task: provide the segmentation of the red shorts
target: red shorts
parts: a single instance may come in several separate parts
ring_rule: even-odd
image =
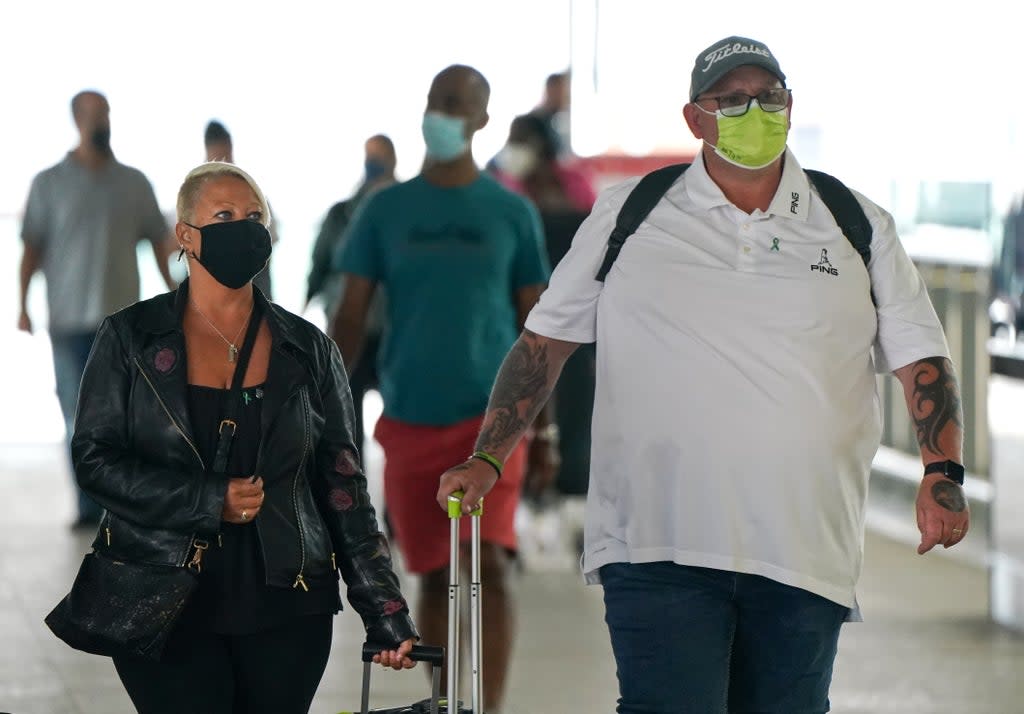
[[[394,534],[408,570],[421,575],[448,566],[450,554],[450,520],[436,502],[440,476],[451,467],[461,463],[473,452],[483,417],[476,417],[449,426],[439,427],[409,424],[380,416],[373,434],[384,450],[384,499]],[[526,459],[526,443],[523,439],[506,461],[501,477],[484,499],[484,510],[481,519],[481,541],[502,545],[510,551],[516,550],[515,518]],[[466,543],[470,538],[469,518],[463,518],[460,527],[460,540]]]

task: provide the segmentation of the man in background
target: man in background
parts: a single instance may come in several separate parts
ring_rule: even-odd
[[[396,152],[391,138],[379,133],[365,141],[364,177],[362,183],[352,196],[333,205],[328,211],[314,245],[310,272],[307,280],[306,307],[316,298],[321,299],[328,321],[333,317],[343,286],[341,274],[331,265],[336,255],[340,258],[343,248],[345,231],[359,207],[370,194],[395,183]],[[363,350],[365,358],[360,360],[349,377],[356,419],[355,441],[358,448],[364,453],[363,399],[366,392],[377,387],[376,357],[384,324],[383,290],[373,300],[367,318],[365,343]]]
[[[379,191],[368,199],[349,227],[339,265],[346,285],[330,330],[350,371],[360,360],[369,305],[379,284],[387,291],[387,329],[378,362],[384,411],[373,432],[384,452],[384,500],[407,571],[419,576],[420,596],[416,621],[425,642],[443,642],[447,628],[449,544],[449,518],[428,505],[437,488],[438,474],[451,463],[471,453],[487,402],[488,392],[504,355],[545,286],[549,271],[539,218],[533,206],[480,171],[472,154],[473,137],[488,122],[489,83],[478,70],[454,64],[434,77],[421,123],[427,154],[422,173],[410,180]],[[509,453],[505,465],[491,464],[505,475],[488,497],[487,514],[481,521],[481,578],[488,587],[482,602],[484,712],[500,712],[515,631],[511,578],[516,541],[514,523],[527,460],[526,443]],[[546,443],[531,455],[533,480],[549,480],[553,474]],[[461,534],[468,540],[468,523]]]
[[[547,77],[541,103],[530,113],[542,120],[558,138],[558,152],[560,156],[571,153],[570,113],[571,86],[569,70],[552,74]]]
[[[104,95],[89,89],[76,94],[71,103],[72,115],[80,136],[79,144],[62,161],[38,174],[32,182],[22,226],[23,253],[20,268],[20,300],[19,329],[32,334],[33,326],[26,303],[31,278],[41,269],[46,279],[49,320],[57,393],[66,426],[66,438],[70,441],[81,376],[97,329],[105,316],[139,300],[140,283],[135,244],[142,240],[150,240],[160,273],[170,290],[175,286],[168,269],[171,236],[149,182],[140,170],[119,163],[111,150],[110,107]],[[91,527],[98,524],[103,511],[79,490],[75,527]]]

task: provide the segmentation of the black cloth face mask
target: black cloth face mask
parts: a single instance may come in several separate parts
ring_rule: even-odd
[[[187,225],[200,231],[202,238],[202,254],[193,257],[220,283],[231,289],[241,288],[255,277],[266,265],[272,252],[271,237],[267,228],[260,223],[247,219],[237,221],[212,223],[201,227],[183,221]]]
[[[101,127],[93,130],[90,135],[90,140],[94,148],[103,153],[109,153],[111,148],[110,144],[111,136],[111,131],[109,127]]]

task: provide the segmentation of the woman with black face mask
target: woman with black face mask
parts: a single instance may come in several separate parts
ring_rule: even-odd
[[[417,635],[391,565],[388,545],[379,530],[353,438],[354,414],[345,374],[335,344],[313,326],[267,300],[250,282],[270,258],[269,213],[264,195],[250,176],[232,164],[210,161],[189,173],[179,191],[175,233],[190,275],[176,291],[134,305],[110,317],[101,326],[83,380],[73,444],[75,470],[80,486],[106,510],[92,554],[134,569],[141,564],[188,571],[196,578],[180,612],[147,613],[167,619],[169,636],[142,656],[128,647],[90,645],[90,650],[112,655],[120,677],[139,712],[307,713],[326,664],[331,645],[332,617],[340,609],[339,572],[348,587],[348,599],[363,619],[369,641],[380,645],[375,661],[397,669],[412,667],[410,652]],[[132,630],[132,593],[116,593],[96,611],[125,606],[125,617],[107,629]],[[87,606],[94,593],[78,592]]]

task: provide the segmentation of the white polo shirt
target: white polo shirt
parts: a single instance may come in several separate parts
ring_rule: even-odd
[[[781,183],[768,211],[747,214],[731,204],[708,175],[699,156],[625,245],[604,283],[595,280],[617,212],[639,179],[632,179],[603,192],[525,325],[536,334],[579,343],[597,342],[597,379],[583,567],[587,582],[599,582],[599,568],[607,563],[665,561],[760,575],[822,595],[856,611],[855,584],[861,568],[864,512],[870,465],[880,440],[881,418],[875,376],[930,356],[949,356],[944,335],[919,274],[901,246],[890,215],[857,193],[873,229],[869,271],[812,187],[793,155],[787,151]]]

